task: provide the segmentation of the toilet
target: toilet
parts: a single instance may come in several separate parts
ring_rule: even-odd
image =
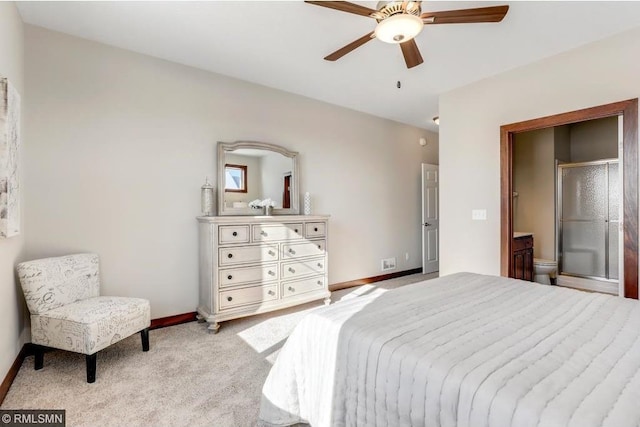
[[[554,279],[554,285],[557,271],[557,261],[535,258],[534,259],[534,281],[539,283],[548,285],[552,284],[551,279]]]

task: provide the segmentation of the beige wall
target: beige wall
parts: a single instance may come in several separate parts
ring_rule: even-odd
[[[610,117],[601,119],[588,121],[569,125],[570,130],[571,162],[585,162],[605,159],[618,158],[618,117]]]
[[[534,257],[550,260],[555,260],[555,136],[554,127],[541,130],[517,134],[514,143],[513,172],[513,190],[518,193],[518,197],[514,198],[514,231],[530,232],[534,233]]]
[[[440,125],[441,219],[441,275],[464,270],[492,274],[500,274],[500,126],[521,121],[638,97],[640,93],[640,61],[634,59],[633,53],[640,51],[640,28],[630,31],[481,81],[444,94],[440,98]],[[471,221],[471,209],[487,209],[488,217],[486,221]]]
[[[15,278],[14,268],[16,263],[22,259],[25,243],[25,233],[27,229],[23,220],[21,226],[21,234],[7,239],[0,239],[0,383],[5,376],[24,342],[25,338],[22,333],[29,335],[24,326],[25,308],[19,284]],[[0,76],[8,78],[11,83],[21,95],[23,115],[23,125],[26,100],[23,79],[23,66],[24,48],[23,23],[13,2],[0,2]],[[26,187],[22,179],[21,186],[21,193],[24,201]],[[24,156],[19,160],[24,175]],[[21,154],[25,152],[23,147]],[[22,211],[24,216],[24,207]]]
[[[80,251],[95,251],[101,255],[104,293],[150,298],[153,318],[192,311],[197,305],[198,264],[196,222],[200,207],[200,188],[206,175],[216,177],[216,141],[248,140],[275,143],[300,153],[301,191],[312,193],[314,213],[331,213],[329,253],[331,283],[380,274],[380,259],[395,256],[398,260],[398,271],[420,266],[420,161],[437,163],[437,136],[426,131],[295,95],[34,27],[26,26],[26,80],[30,101],[27,111],[26,183],[35,190],[26,195],[26,221],[30,229],[27,248],[30,258]],[[428,139],[426,148],[417,144],[420,136]],[[405,261],[404,252],[410,252],[410,261]]]

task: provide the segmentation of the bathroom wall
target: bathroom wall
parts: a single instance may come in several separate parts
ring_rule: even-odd
[[[534,257],[555,260],[555,143],[555,128],[549,128],[541,130],[516,134],[514,144],[513,171],[513,191],[518,193],[518,197],[514,198],[514,231],[532,232],[534,236]]]
[[[618,117],[614,116],[601,119],[583,122],[569,125],[570,130],[571,162],[585,162],[604,159],[618,158]]]
[[[555,159],[562,163],[567,163],[571,161],[570,125],[566,125],[564,126],[559,126],[554,128],[554,137]]]

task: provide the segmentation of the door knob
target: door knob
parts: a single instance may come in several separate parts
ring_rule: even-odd
[[[424,225],[428,227],[429,226],[430,226],[432,225],[428,223],[424,223]]]

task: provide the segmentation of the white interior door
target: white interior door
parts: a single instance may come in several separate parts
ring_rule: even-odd
[[[431,273],[439,271],[439,173],[439,169],[438,165],[422,164],[422,220],[423,274]]]

